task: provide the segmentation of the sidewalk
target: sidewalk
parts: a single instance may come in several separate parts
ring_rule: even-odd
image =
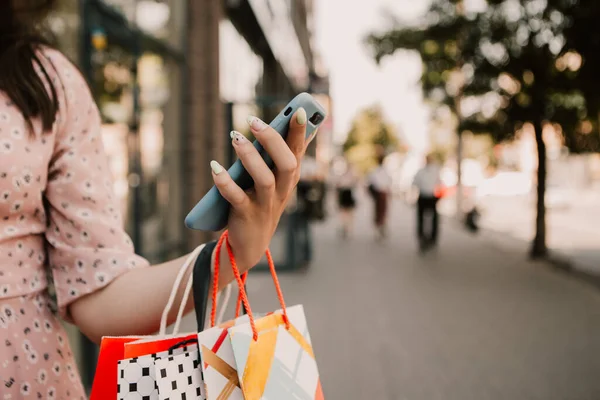
[[[596,288],[539,264],[527,262],[525,254],[506,251],[449,223],[442,225],[442,241],[439,250],[423,256],[418,255],[413,235],[413,211],[400,204],[394,204],[391,216],[391,236],[386,244],[378,244],[372,239],[370,202],[365,197],[357,223],[356,235],[345,243],[337,238],[334,217],[314,229],[315,261],[306,271],[281,274],[280,278],[288,305],[304,304],[321,373],[326,399],[453,400],[579,400],[600,398],[600,295]],[[252,273],[248,282],[249,297],[255,311],[265,311],[277,308],[276,297],[268,274]]]
[[[600,194],[591,191],[583,193],[576,201],[569,202],[569,207],[548,208],[546,220],[547,226],[547,242],[552,257],[575,271],[600,279],[600,221],[600,214],[597,206],[600,202]],[[487,197],[481,200],[482,215],[480,223],[485,235],[489,236],[497,245],[504,246],[509,251],[528,252],[531,241],[535,234],[535,208],[531,199],[527,196],[517,197]],[[441,210],[446,215],[452,217],[455,199],[444,200]]]

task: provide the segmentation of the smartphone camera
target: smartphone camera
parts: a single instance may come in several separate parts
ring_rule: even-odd
[[[309,120],[315,126],[319,124],[324,120],[324,116],[320,113],[319,112],[315,112],[311,117]]]

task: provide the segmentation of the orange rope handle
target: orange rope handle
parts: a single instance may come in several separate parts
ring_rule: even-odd
[[[220,265],[220,257],[223,245],[227,236],[222,235],[219,240],[215,249],[215,262],[213,278],[212,296],[211,321],[211,327],[214,327],[216,324],[217,304],[218,300],[218,288]],[[241,293],[239,293],[237,301],[235,318],[238,318],[240,314],[241,302]],[[243,283],[246,283],[247,276],[247,272],[242,275]]]
[[[282,310],[284,322],[288,331],[290,327],[290,322],[287,313],[287,311],[283,295],[278,278],[276,272],[275,267],[270,250],[267,248],[266,254],[267,260],[272,277],[276,290],[279,302]]]
[[[237,318],[240,316],[242,300],[241,295],[241,290],[238,294],[237,302],[236,307],[235,314],[235,318]],[[246,271],[245,273],[241,275],[242,281],[242,282],[245,286],[247,279],[248,274]]]
[[[219,278],[220,262],[220,257],[223,244],[225,242],[226,236],[222,235],[219,240],[216,246],[215,251],[215,261],[213,277],[212,298],[212,305],[210,319],[211,317],[211,327],[214,327],[216,323],[217,303],[218,291]]]
[[[229,242],[230,241],[226,240],[226,244],[229,257],[232,269],[233,272],[239,287],[241,301],[243,303],[250,321],[251,328],[253,335],[253,340],[257,341],[258,337],[258,333],[256,328],[255,323],[244,286],[244,282],[243,282]],[[228,233],[227,231],[223,233],[223,237],[227,239],[228,237]]]
[[[215,283],[213,283],[213,307],[211,315],[211,322],[213,327],[216,314],[216,295],[218,288],[218,271],[220,267],[220,254],[223,243],[225,243],[233,273],[238,284],[239,288],[239,294],[236,309],[236,319],[239,315],[241,304],[243,303],[250,321],[254,341],[258,340],[258,335],[252,311],[249,302],[245,288],[245,284],[247,279],[247,272],[241,275],[237,265],[234,254],[228,239],[229,237],[228,231],[225,231],[220,238],[215,251]],[[266,249],[266,256],[270,271],[276,290],[278,298],[283,314],[283,319],[287,329],[291,328],[283,295],[277,275],[273,259],[270,250]]]

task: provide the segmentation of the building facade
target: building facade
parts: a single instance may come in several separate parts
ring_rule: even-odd
[[[212,185],[209,163],[213,158],[227,165],[235,158],[228,139],[229,129],[248,131],[244,120],[249,113],[268,119],[278,112],[293,95],[309,89],[314,66],[311,42],[312,0],[60,0],[48,22],[57,39],[57,46],[77,64],[88,81],[101,113],[103,140],[109,156],[115,184],[114,190],[120,199],[127,230],[131,235],[138,253],[155,263],[183,254],[212,235],[188,231],[183,224],[184,216]],[[74,328],[69,330],[86,385],[91,385],[94,371],[96,347],[80,336]]]

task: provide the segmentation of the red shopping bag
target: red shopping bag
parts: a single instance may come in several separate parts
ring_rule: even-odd
[[[119,361],[130,358],[154,353],[165,349],[166,346],[172,345],[195,337],[196,333],[177,334],[185,304],[192,288],[192,273],[190,276],[178,314],[173,334],[166,336],[167,318],[184,275],[200,254],[204,247],[204,244],[192,252],[180,270],[173,286],[170,299],[164,310],[161,320],[160,335],[154,336],[102,337],[94,380],[90,396],[90,400],[116,399],[118,391],[118,375]]]
[[[142,337],[103,337],[101,344],[96,368],[96,372],[91,392],[90,399],[96,400],[105,399],[117,399],[117,367],[118,361],[124,359],[124,345],[129,342],[138,340]]]
[[[186,336],[182,336],[159,339],[155,338],[150,340],[145,340],[141,338],[135,341],[124,343],[124,350],[123,359],[138,357],[146,355],[159,353],[170,349],[182,342],[186,342],[195,338],[197,333],[193,333]]]

